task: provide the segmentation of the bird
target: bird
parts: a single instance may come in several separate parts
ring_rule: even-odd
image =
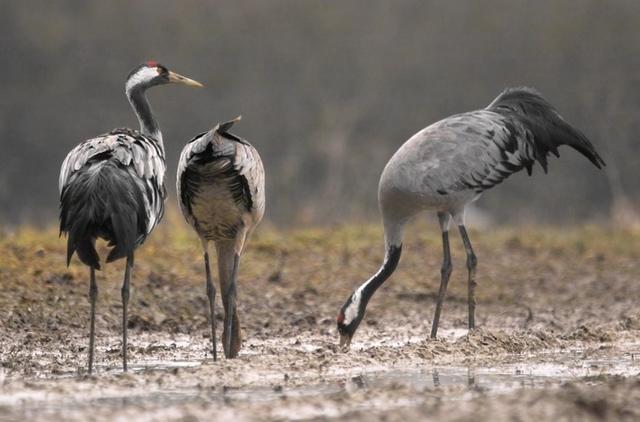
[[[565,121],[554,107],[536,90],[526,87],[506,88],[486,108],[447,117],[421,130],[404,143],[394,154],[383,169],[378,186],[378,201],[384,229],[385,256],[382,265],[376,273],[358,287],[348,298],[338,313],[337,326],[340,337],[339,348],[348,350],[355,333],[364,316],[367,305],[374,293],[396,269],[402,252],[403,228],[414,215],[427,210],[436,212],[442,233],[443,255],[441,278],[431,332],[431,338],[436,338],[440,316],[452,267],[448,233],[452,221],[457,225],[466,251],[468,275],[468,329],[475,329],[475,297],[477,260],[465,224],[465,208],[480,197],[482,193],[500,183],[512,174],[525,168],[530,176],[535,162],[539,164],[546,174],[548,167],[547,158],[550,153],[559,157],[558,146],[566,145],[576,150],[601,170],[605,163],[590,141],[582,132]]]
[[[217,125],[209,131],[196,136],[188,142],[181,152],[176,179],[179,205],[185,220],[195,231],[200,239],[203,251],[206,280],[206,292],[209,302],[212,350],[213,360],[217,361],[215,317],[215,302],[216,290],[212,281],[209,254],[210,242],[214,243],[217,255],[219,281],[225,314],[223,333],[223,351],[226,358],[236,358],[241,346],[240,326],[236,306],[237,279],[240,257],[253,231],[263,218],[265,207],[265,173],[262,161],[256,149],[247,141],[228,131],[241,117],[234,119]]]
[[[166,168],[163,138],[146,96],[147,90],[155,86],[174,83],[195,87],[204,87],[201,83],[173,72],[155,61],[148,61],[132,69],[126,80],[125,93],[138,119],[140,129],[119,128],[80,143],[68,153],[61,166],[59,178],[60,206],[60,235],[67,234],[67,267],[75,251],[82,263],[90,268],[90,337],[88,365],[89,374],[93,373],[95,334],[95,309],[98,292],[94,271],[101,269],[100,258],[95,247],[96,239],[104,239],[111,248],[106,259],[107,263],[126,257],[125,273],[121,293],[123,306],[122,323],[122,369],[127,372],[127,313],[130,279],[134,264],[134,252],[146,239],[162,218],[166,193],[164,181]]]

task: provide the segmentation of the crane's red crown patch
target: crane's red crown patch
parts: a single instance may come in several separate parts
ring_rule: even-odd
[[[146,62],[146,65],[150,67],[156,67],[158,64],[158,62],[154,60],[150,60]]]

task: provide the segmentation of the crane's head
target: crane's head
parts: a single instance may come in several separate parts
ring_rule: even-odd
[[[349,297],[341,309],[337,317],[337,326],[340,337],[339,347],[347,352],[350,346],[351,340],[363,318],[365,311],[366,305],[365,301],[363,301],[361,289],[358,289]]]
[[[154,86],[172,83],[176,83],[194,87],[204,87],[201,83],[173,72],[169,70],[164,66],[155,61],[148,61],[133,69],[127,77],[126,88],[127,93],[140,89],[144,90]]]

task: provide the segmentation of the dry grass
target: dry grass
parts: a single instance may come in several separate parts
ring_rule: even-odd
[[[487,324],[500,316],[483,311],[490,304],[505,312],[512,306],[522,306],[523,318],[532,317],[534,324],[545,322],[544,312],[553,307],[556,314],[569,313],[577,307],[583,311],[573,322],[576,327],[600,316],[603,296],[616,303],[625,303],[639,296],[640,256],[640,235],[619,229],[594,225],[568,228],[541,227],[535,226],[470,232],[479,260],[477,292],[480,322]],[[377,269],[383,254],[382,232],[379,226],[354,224],[336,227],[280,230],[264,225],[252,239],[241,265],[239,307],[250,326],[258,320],[265,327],[287,313],[303,312],[313,320],[331,320],[352,289]],[[88,270],[74,258],[69,269],[65,265],[65,242],[53,227],[45,230],[21,227],[6,235],[0,242],[0,319],[5,320],[4,330],[45,330],[56,324],[83,327],[87,312]],[[175,215],[170,215],[137,253],[131,307],[132,325],[147,329],[190,331],[203,328],[205,321],[205,303],[201,250],[195,236]],[[432,299],[437,291],[441,256],[440,235],[435,225],[415,223],[408,231],[399,269],[373,300],[369,312],[371,321],[404,313],[406,308],[397,301],[424,306],[424,319],[430,318]],[[118,330],[119,289],[123,265],[121,261],[107,266],[98,275],[100,291],[98,312],[111,330]],[[457,235],[452,235],[454,268],[443,325],[463,325],[464,318],[460,321],[450,319],[452,307],[463,313],[466,290],[465,255]],[[310,307],[299,309],[292,301],[304,302],[306,296]]]

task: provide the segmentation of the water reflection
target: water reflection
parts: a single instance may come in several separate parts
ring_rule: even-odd
[[[328,397],[362,391],[371,391],[383,389],[404,389],[427,392],[436,389],[446,389],[466,393],[462,396],[467,400],[477,394],[498,394],[520,389],[542,388],[582,379],[593,381],[603,375],[633,376],[640,372],[640,362],[630,353],[586,359],[584,354],[570,354],[565,352],[536,357],[535,362],[531,359],[514,363],[488,366],[470,365],[466,366],[440,365],[424,368],[396,369],[381,371],[368,371],[364,369],[358,374],[354,370],[346,377],[328,377],[322,382],[294,385],[286,375],[283,384],[240,387],[223,386],[209,389],[189,388],[146,391],[136,390],[136,394],[127,394],[119,391],[110,396],[94,397],[80,397],[54,401],[32,398],[21,401],[21,407],[26,414],[53,409],[68,409],[106,407],[118,408],[129,405],[143,406],[147,405],[168,406],[179,403],[223,403],[262,402],[295,397]],[[155,362],[131,369],[135,371],[172,371],[200,364],[190,362]],[[442,400],[461,396],[444,394]],[[0,399],[0,407],[4,406]]]

